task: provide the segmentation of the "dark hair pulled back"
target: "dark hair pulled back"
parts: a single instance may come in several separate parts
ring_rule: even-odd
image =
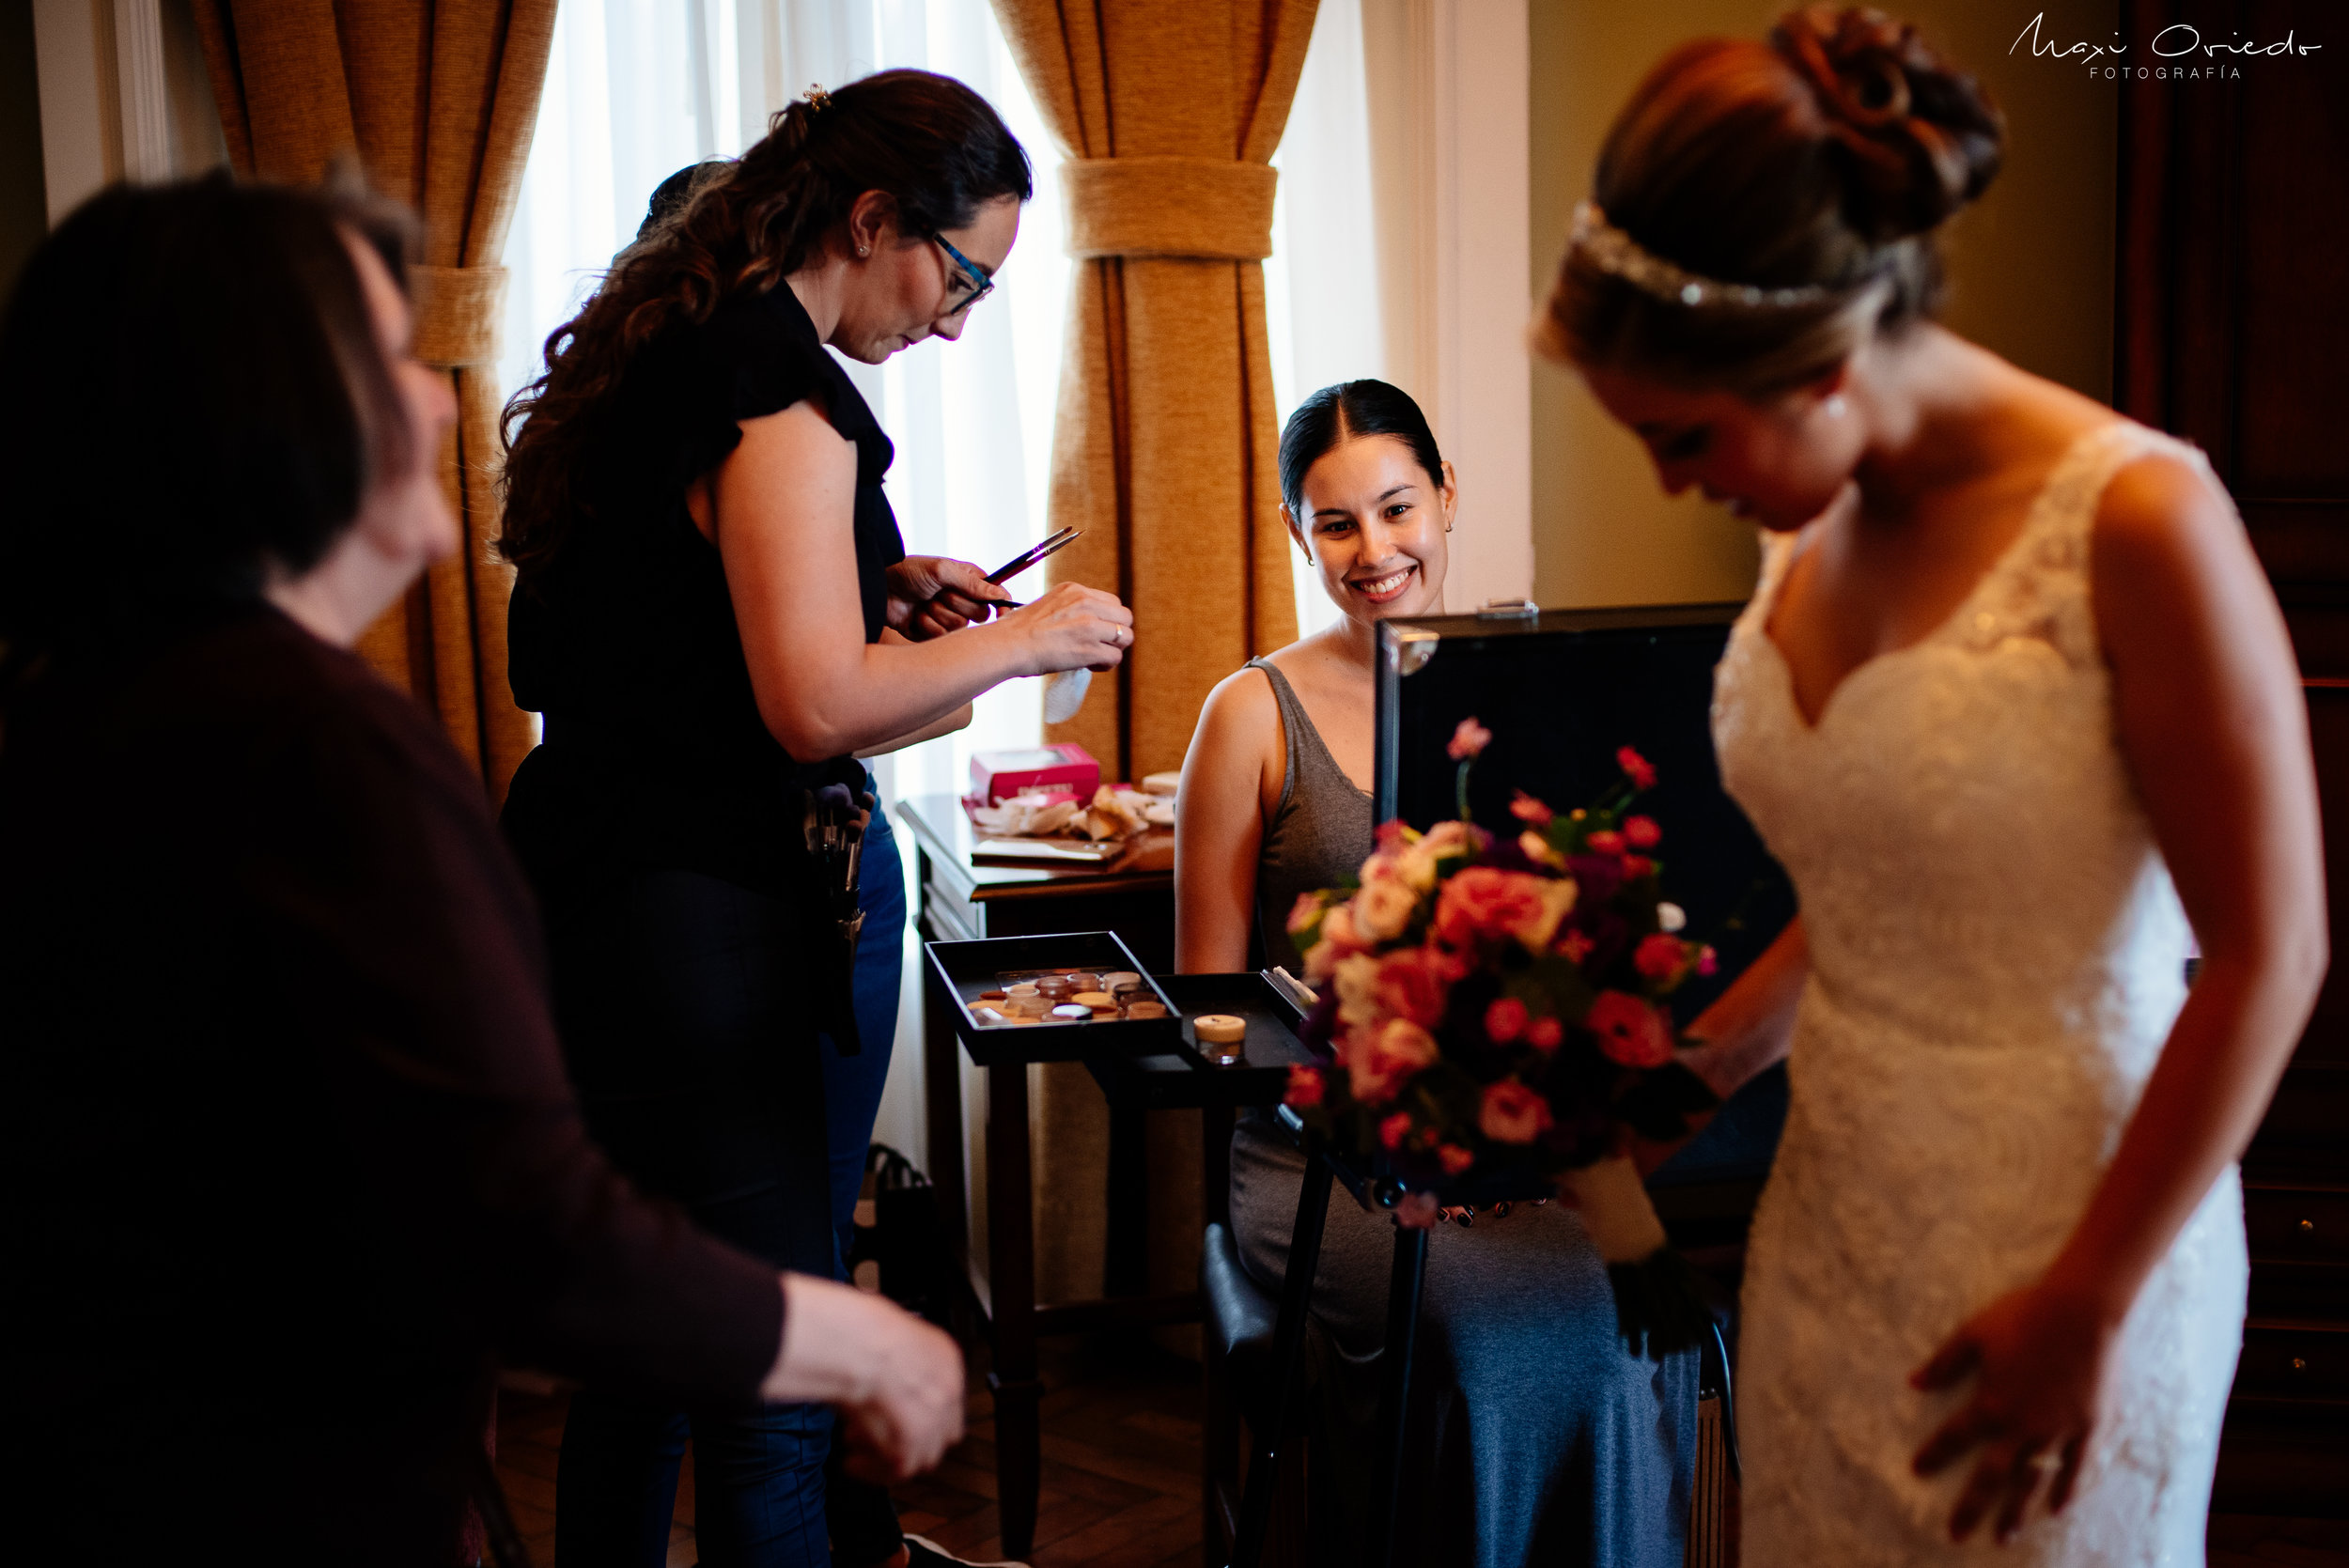
[[[0,318],[0,465],[13,490],[0,524],[0,694],[50,653],[136,645],[195,607],[257,598],[273,567],[297,575],[315,566],[351,524],[378,476],[405,470],[414,442],[346,236],[371,245],[403,287],[413,228],[404,214],[352,186],[319,192],[237,181],[226,174],[148,188],[117,184],[83,204],[33,253]]]
[[[1346,438],[1385,435],[1405,442],[1435,489],[1443,487],[1443,461],[1423,411],[1406,392],[1381,380],[1362,379],[1325,387],[1309,396],[1292,411],[1283,428],[1278,454],[1279,479],[1283,499],[1299,527],[1310,529],[1302,497],[1303,481],[1314,464]]]
[[[1766,396],[1825,374],[1873,334],[1892,333],[1937,312],[1946,287],[1936,230],[1988,187],[2003,158],[2004,120],[1984,87],[1933,49],[1913,25],[1872,8],[1817,5],[1784,14],[1765,41],[1703,39],[1676,48],[1651,70],[1616,118],[1599,158],[1592,197],[1610,221],[1651,253],[1699,275],[1732,283],[1824,291],[1809,303],[1754,308],[1725,299],[1692,306],[1656,298],[1570,249],[1534,338],[1550,357]]]
[[[984,98],[954,78],[914,70],[892,70],[836,87],[817,103],[797,100],[771,117],[769,133],[732,163],[703,163],[665,180],[635,241],[623,251],[583,308],[545,340],[546,373],[516,395],[504,411],[506,498],[499,551],[527,578],[559,551],[570,519],[593,504],[570,483],[592,439],[592,417],[642,349],[674,325],[703,322],[730,299],[765,292],[810,262],[864,193],[879,191],[894,202],[899,230],[911,237],[964,226],[988,200],[1033,195],[1027,153]]]

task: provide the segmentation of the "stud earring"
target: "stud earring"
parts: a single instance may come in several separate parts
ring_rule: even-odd
[[[1848,411],[1848,404],[1843,395],[1837,393],[1827,399],[1825,406],[1826,412],[1831,417],[1838,418],[1844,417]]]
[[[869,247],[861,244],[858,248],[857,254],[860,257],[863,257],[867,256]]]

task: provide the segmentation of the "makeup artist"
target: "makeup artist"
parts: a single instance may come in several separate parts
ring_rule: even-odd
[[[564,1048],[590,1126],[620,1168],[722,1236],[781,1266],[828,1274],[834,1257],[819,1036],[848,1017],[836,878],[806,848],[809,802],[864,783],[855,758],[960,727],[973,696],[1010,677],[1115,665],[1133,639],[1131,613],[1110,595],[1067,582],[993,620],[987,604],[1009,597],[967,563],[906,556],[882,485],[893,446],[826,346],[869,365],[932,337],[957,338],[1011,249],[1032,181],[1026,153],[982,98],[949,77],[894,70],[792,103],[740,160],[692,171],[577,316],[548,339],[547,374],[510,405],[504,554],[519,568],[509,628],[515,698],[545,715],[545,739],[516,774],[505,823],[545,904]],[[705,1563],[829,1564],[822,1474],[833,1417],[811,1405],[739,1420],[692,1416],[698,1535]],[[573,1399],[558,1475],[556,1554],[568,1565],[661,1563],[688,1416],[590,1384]],[[831,1524],[841,1564],[908,1560],[893,1528],[863,1545]]]

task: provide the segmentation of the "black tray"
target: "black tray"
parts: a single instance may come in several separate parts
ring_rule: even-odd
[[[1315,1060],[1294,1032],[1302,1015],[1283,993],[1258,972],[1160,976],[1156,983],[1185,1016],[1178,1046],[1162,1055],[1091,1059],[1089,1067],[1111,1105],[1147,1109],[1264,1106],[1279,1103],[1286,1089],[1291,1064],[1311,1064]],[[1219,1067],[1197,1048],[1189,1018],[1217,1013],[1239,1016],[1247,1022],[1244,1063]]]
[[[1184,1039],[1179,1008],[1113,932],[1098,931],[926,942],[930,1005],[945,1008],[972,1062],[983,1066],[1003,1063],[1079,1060],[1100,1055],[1149,1055],[1179,1049]],[[1049,969],[1078,969],[1136,972],[1170,1009],[1166,1017],[1040,1025],[1025,1028],[981,1025],[971,1009],[980,993],[995,987],[1003,972]]]

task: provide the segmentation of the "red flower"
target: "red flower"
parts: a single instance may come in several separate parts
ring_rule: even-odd
[[[1289,1069],[1287,1085],[1283,1097],[1284,1103],[1296,1109],[1306,1109],[1321,1104],[1326,1091],[1321,1070],[1308,1065],[1292,1064]]]
[[[1520,790],[1515,792],[1510,810],[1517,818],[1535,828],[1547,828],[1555,814],[1543,802]]]
[[[1659,981],[1669,979],[1679,970],[1686,958],[1684,943],[1672,937],[1657,932],[1643,939],[1635,951],[1633,960],[1638,972],[1649,979]]]
[[[1536,953],[1548,944],[1558,924],[1572,908],[1577,889],[1573,881],[1473,865],[1455,873],[1443,884],[1432,924],[1440,940],[1458,951],[1511,937]]]
[[[1584,1021],[1598,1036],[1602,1051],[1614,1063],[1637,1068],[1657,1068],[1672,1059],[1672,1034],[1661,1013],[1643,1000],[1614,989],[1600,992]]]
[[[1630,746],[1620,748],[1616,755],[1619,766],[1638,789],[1643,790],[1654,787],[1657,778],[1654,767]]]
[[[1391,1018],[1376,1032],[1357,1029],[1347,1036],[1349,1085],[1356,1098],[1374,1105],[1391,1100],[1406,1079],[1438,1059],[1437,1044],[1426,1030],[1404,1018]]]
[[[1451,957],[1420,947],[1391,952],[1380,959],[1373,988],[1374,998],[1384,1011],[1430,1030],[1441,1020],[1448,1000],[1449,986],[1455,975]]]
[[[1661,834],[1660,827],[1652,818],[1642,815],[1633,815],[1625,820],[1622,830],[1626,842],[1634,848],[1643,850],[1650,849],[1659,845]]]
[[[1478,755],[1492,740],[1492,733],[1479,724],[1473,716],[1461,721],[1447,747],[1448,754],[1455,761],[1467,761]]]
[[[1505,1044],[1517,1039],[1526,1031],[1529,1021],[1528,1011],[1523,1002],[1516,998],[1502,997],[1489,1004],[1485,1017],[1486,1031],[1490,1039],[1498,1044]]]
[[[1548,1102],[1537,1093],[1512,1078],[1486,1086],[1480,1110],[1479,1127],[1485,1136],[1498,1142],[1529,1144],[1555,1124]]]
[[[1470,1151],[1453,1143],[1445,1143],[1439,1146],[1437,1154],[1446,1174],[1456,1176],[1470,1169],[1475,1162],[1475,1156]]]
[[[1533,1018],[1529,1026],[1526,1034],[1527,1043],[1545,1054],[1554,1051],[1563,1040],[1563,1029],[1560,1021],[1551,1016]]]
[[[1610,830],[1601,830],[1588,834],[1585,840],[1586,847],[1593,853],[1612,855],[1622,853],[1626,844],[1625,838],[1620,832]]]
[[[1595,945],[1590,938],[1579,930],[1571,930],[1556,943],[1556,951],[1572,963],[1579,964],[1588,956]]]
[[[1410,1131],[1412,1119],[1408,1112],[1399,1111],[1380,1120],[1378,1133],[1382,1145],[1391,1152],[1400,1149]]]

